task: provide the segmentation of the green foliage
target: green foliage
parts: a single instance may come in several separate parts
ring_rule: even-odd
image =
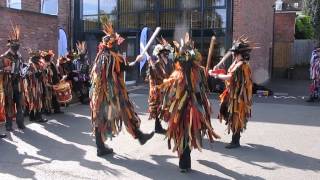
[[[304,6],[304,12],[305,14],[310,16],[311,17],[311,21],[314,29],[315,34],[314,36],[320,43],[320,0],[303,0]]]
[[[298,16],[296,19],[296,30],[295,35],[296,39],[312,39],[314,37],[314,33],[312,25],[311,18],[310,16]]]

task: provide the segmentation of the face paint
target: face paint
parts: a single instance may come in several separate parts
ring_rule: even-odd
[[[9,47],[13,50],[11,51],[17,52],[19,49],[20,45],[18,44],[14,44]]]

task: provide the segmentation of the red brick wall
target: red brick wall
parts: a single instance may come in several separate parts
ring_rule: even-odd
[[[57,52],[58,34],[58,28],[60,27],[64,29],[69,39],[71,35],[70,28],[70,0],[58,0],[59,5],[58,12],[58,16],[53,16],[49,15],[41,14],[41,0],[22,0],[22,10],[17,10],[6,8],[1,8],[1,7],[6,7],[6,0],[0,0],[0,5],[1,10],[0,14],[2,18],[1,17],[0,24],[0,50],[3,51],[8,31],[8,25],[11,20],[16,23],[21,25],[25,37],[23,41],[27,42],[32,41],[32,46],[35,48],[40,47],[53,49]],[[43,45],[43,41],[44,42],[48,43]],[[47,42],[44,40],[47,39]]]
[[[0,24],[0,52],[1,54],[7,50],[6,44],[7,42],[8,33],[11,27],[10,24],[10,20],[12,20],[21,27],[22,34],[20,38],[21,40],[21,47],[22,45],[21,52],[24,59],[28,58],[27,52],[24,50],[22,48],[48,49],[53,49],[56,53],[57,49],[58,38],[57,34],[58,18],[55,16],[43,15],[43,14],[5,8],[0,7],[0,15],[1,19]]]
[[[6,5],[6,0],[0,0],[0,7],[5,7]]]
[[[255,82],[259,83],[263,83],[270,78],[269,71],[269,63],[271,58],[270,55],[270,51],[272,47],[273,27],[273,10],[272,6],[276,0],[234,0],[234,7],[233,38],[236,39],[240,36],[244,34],[248,36],[250,40],[256,43],[259,43],[260,49],[253,50],[250,64],[251,64],[253,71],[253,78]]]
[[[21,6],[23,10],[35,12],[40,12],[41,2],[41,0],[21,0]]]
[[[295,34],[295,23],[296,13],[294,12],[277,12],[275,16],[275,41],[278,42],[294,42],[295,38],[294,36]]]

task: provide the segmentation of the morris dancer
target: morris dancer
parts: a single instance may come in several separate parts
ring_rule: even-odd
[[[54,54],[52,50],[48,50],[50,51],[42,51],[41,54],[43,62],[44,65],[45,63],[44,76],[44,95],[43,102],[44,110],[48,115],[52,113],[52,108],[54,113],[63,113],[60,109],[60,105],[58,101],[57,100],[57,96],[53,90],[53,86],[59,84],[60,80],[57,69],[55,65],[52,61],[53,61]]]
[[[65,57],[61,57],[58,59],[57,66],[58,72],[60,76],[61,79],[72,82],[73,80],[74,73],[73,72],[73,63],[74,57],[72,52],[68,52],[68,53]]]
[[[173,49],[169,43],[164,39],[163,38],[159,40],[157,40],[161,43],[157,45],[156,46],[153,52],[153,57],[151,57],[150,56],[148,73],[150,90],[149,91],[149,97],[148,101],[149,105],[149,112],[150,114],[149,119],[155,119],[155,131],[156,133],[165,134],[166,130],[161,126],[160,117],[161,104],[163,99],[163,95],[160,90],[155,86],[161,85],[164,79],[169,77],[173,71],[174,67],[173,62],[173,60],[169,58],[169,53],[173,53]]]
[[[123,72],[128,66],[126,62],[119,53],[118,46],[122,43],[123,39],[116,33],[114,31],[111,23],[109,22],[104,23],[104,33],[107,35],[102,38],[102,41],[99,46],[99,51],[97,54],[91,73],[91,83],[92,85],[90,95],[91,103],[90,101],[92,123],[94,127],[97,149],[97,155],[102,156],[108,154],[113,153],[113,149],[105,146],[104,142],[106,138],[112,138],[113,136],[118,134],[124,124],[127,130],[134,138],[139,140],[140,144],[146,143],[153,135],[153,133],[149,134],[145,134],[139,129],[141,121],[134,109],[133,105],[129,98],[125,85]]]
[[[89,69],[89,64],[87,54],[87,47],[85,42],[79,42],[76,44],[77,48],[77,57],[73,62],[73,69],[74,75],[73,80],[74,90],[79,93],[79,99],[82,104],[88,104],[89,100],[89,90],[90,86]]]
[[[30,50],[29,53],[30,57],[28,66],[26,68],[25,76],[23,79],[23,84],[24,96],[26,105],[26,109],[28,109],[29,113],[29,117],[30,121],[34,121],[42,123],[48,121],[42,117],[42,109],[43,105],[42,102],[44,90],[43,81],[44,76],[43,73],[43,66],[41,62],[40,63],[41,54],[40,56],[40,51],[34,51]]]
[[[0,71],[2,75],[3,87],[4,93],[4,97],[5,113],[6,121],[5,126],[7,131],[13,131],[12,125],[12,121],[15,116],[16,122],[19,129],[24,129],[25,127],[24,123],[24,119],[22,111],[22,107],[21,80],[22,58],[19,52],[19,48],[20,46],[19,42],[20,32],[20,28],[16,26],[12,27],[12,31],[10,33],[7,45],[10,49],[0,56]]]
[[[171,141],[173,138],[174,144],[173,151],[177,151],[179,156],[179,167],[182,173],[191,169],[191,150],[194,148],[201,150],[202,144],[202,139],[204,135],[207,135],[210,141],[213,142],[215,138],[221,138],[214,131],[211,125],[210,119],[211,109],[209,100],[207,95],[208,91],[208,87],[204,68],[200,66],[201,60],[201,55],[194,47],[194,42],[189,39],[189,34],[186,34],[184,41],[180,46],[178,42],[174,42],[175,48],[175,55],[174,59],[175,63],[175,69],[169,78],[164,80],[163,84],[157,87],[165,91],[161,114],[168,123],[168,127],[167,134],[169,142],[169,148],[171,148]]]
[[[226,87],[224,91],[220,96],[221,102],[220,112],[219,117],[220,121],[225,120],[228,127],[228,133],[233,132],[232,141],[225,148],[236,148],[240,147],[240,134],[246,127],[248,120],[251,116],[252,96],[252,90],[253,84],[251,74],[251,69],[249,63],[251,50],[255,48],[250,45],[250,44],[247,38],[242,37],[233,43],[233,47],[229,50],[232,52],[233,62],[229,68],[227,74],[217,74],[209,72],[210,75],[220,79],[225,80]]]

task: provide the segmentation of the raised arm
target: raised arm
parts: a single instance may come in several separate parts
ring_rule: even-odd
[[[232,54],[231,50],[230,52],[229,50],[225,55],[216,66],[214,66],[213,70],[219,69],[220,66],[224,63],[225,63],[225,62]]]

